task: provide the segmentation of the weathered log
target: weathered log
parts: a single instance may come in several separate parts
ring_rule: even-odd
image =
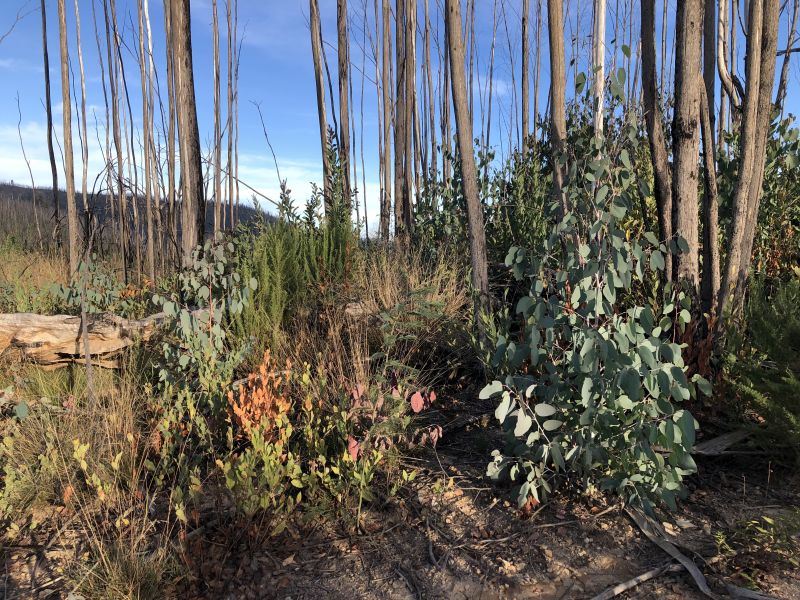
[[[16,355],[23,360],[29,360],[45,366],[56,367],[84,359],[84,346],[81,334],[81,317],[68,315],[43,316],[31,313],[0,314],[0,356]],[[87,315],[89,355],[98,366],[117,367],[120,352],[138,341],[147,341],[160,323],[166,318],[164,313],[155,314],[143,319],[125,319],[109,313]]]

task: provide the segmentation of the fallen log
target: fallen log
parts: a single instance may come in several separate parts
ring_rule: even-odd
[[[0,356],[15,356],[22,360],[28,360],[47,367],[55,368],[85,359],[80,316],[62,315],[47,316],[30,313],[0,314]],[[108,313],[87,315],[88,343],[89,353],[94,364],[105,367],[119,367],[119,353],[139,341],[147,341],[166,316],[163,312],[141,319],[127,319]]]

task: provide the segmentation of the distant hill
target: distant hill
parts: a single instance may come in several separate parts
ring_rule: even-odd
[[[37,217],[43,238],[50,239],[51,235],[53,207],[53,198],[51,188],[36,188],[34,193],[31,187],[12,182],[0,182],[0,242],[11,238],[26,247],[33,247],[39,238],[36,227]],[[112,214],[108,196],[105,194],[89,195],[89,212],[98,224],[101,237],[108,241],[113,241],[115,233],[109,227]],[[239,222],[247,224],[262,218],[271,223],[276,218],[263,210],[257,210],[248,199],[242,198],[239,207]],[[58,190],[60,215],[65,229],[67,207],[65,190]],[[211,233],[213,229],[213,203],[208,202],[206,208],[206,233]],[[146,222],[145,201],[140,197],[137,202],[140,222],[144,228]],[[84,223],[86,219],[81,195],[78,190],[76,200],[80,222]]]

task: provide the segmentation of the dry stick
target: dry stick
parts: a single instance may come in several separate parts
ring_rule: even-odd
[[[651,524],[645,514],[640,510],[635,508],[627,507],[625,511],[648,539],[672,557],[680,562],[683,567],[687,570],[694,580],[699,590],[711,599],[716,597],[712,592],[707,583],[706,579],[692,560],[678,550],[676,546],[660,535]]]
[[[651,579],[653,579],[665,573],[679,571],[683,568],[680,565],[667,563],[652,569],[644,573],[625,582],[616,585],[593,597],[591,600],[609,600]]]

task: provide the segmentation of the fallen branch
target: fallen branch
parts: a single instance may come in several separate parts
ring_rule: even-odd
[[[89,345],[93,365],[109,368],[119,368],[118,355],[138,341],[147,341],[166,318],[165,313],[158,313],[142,319],[126,319],[107,313],[87,315],[86,324],[87,344],[81,339],[82,320],[80,316],[62,315],[47,316],[30,313],[0,314],[0,356],[12,356],[16,354],[20,360],[28,360],[47,367],[56,368],[85,359],[84,346]],[[197,310],[193,314],[198,315],[205,311]]]
[[[625,582],[616,585],[593,597],[591,600],[609,600],[649,580],[657,577],[666,572],[675,572],[684,569],[681,565],[671,563],[667,563],[646,572]]]
[[[648,539],[676,560],[687,570],[694,580],[699,590],[704,594],[710,598],[716,598],[709,586],[705,578],[693,561],[678,550],[676,546],[666,539],[650,521],[646,515],[639,509],[627,507],[625,511]]]

